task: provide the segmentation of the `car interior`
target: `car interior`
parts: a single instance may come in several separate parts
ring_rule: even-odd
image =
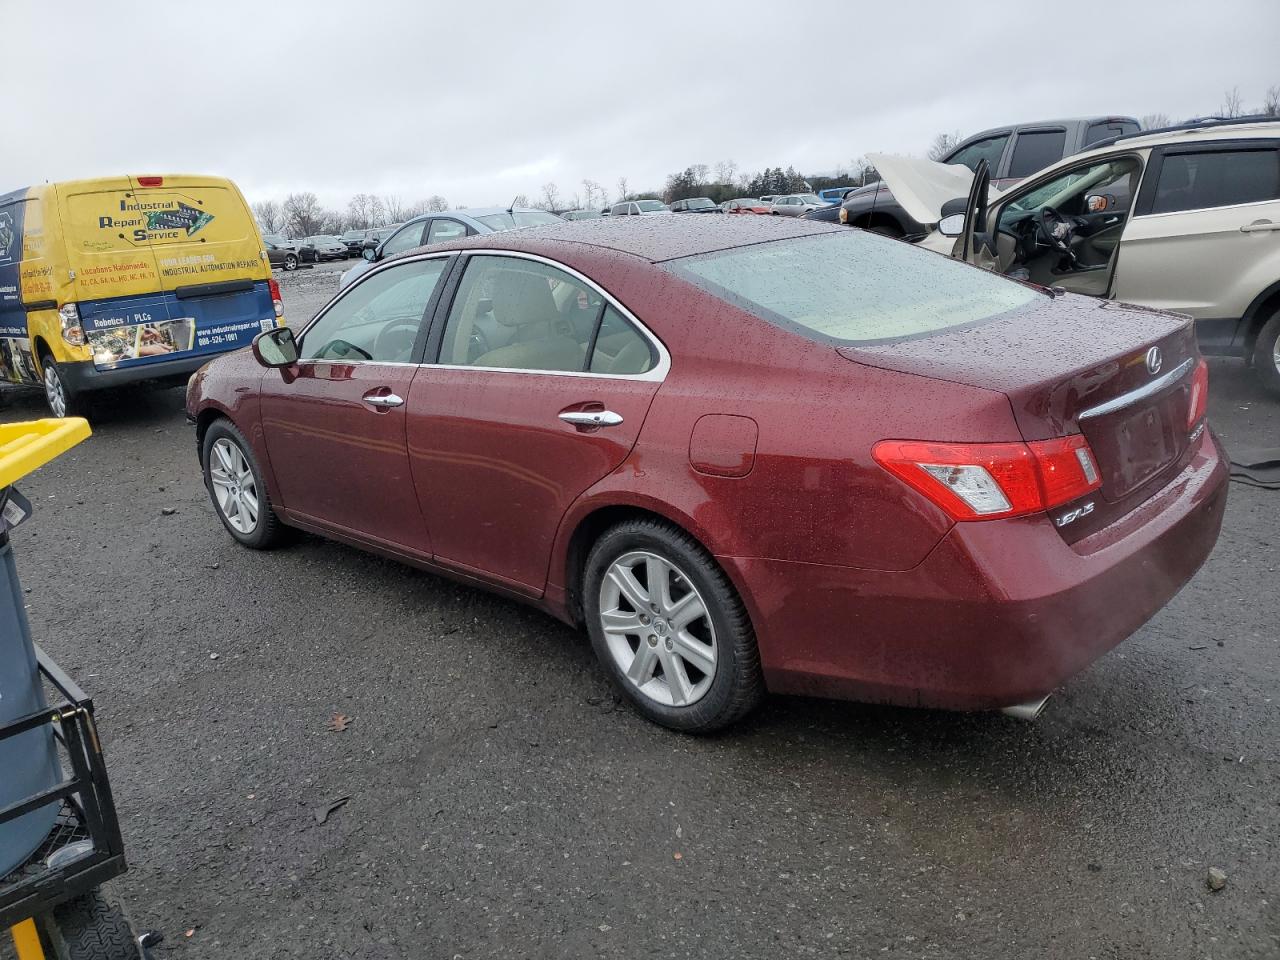
[[[1105,295],[1109,288],[1116,250],[1128,218],[1141,164],[1137,157],[1112,158],[1068,170],[995,208],[989,216],[996,228],[988,234],[994,238],[995,268],[1009,276],[1090,295]]]

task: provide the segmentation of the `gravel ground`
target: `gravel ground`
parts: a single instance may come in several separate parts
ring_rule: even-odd
[[[22,483],[38,513],[13,536],[37,639],[95,696],[132,870],[114,883],[140,924],[168,934],[159,958],[837,957],[1275,958],[1280,951],[1280,642],[1276,628],[1280,494],[1234,485],[1218,550],[1194,581],[1136,636],[1067,685],[1037,722],[775,697],[747,722],[712,739],[681,737],[647,724],[615,701],[584,637],[532,610],[314,537],[269,555],[239,549],[218,525],[202,487],[179,390],[128,395],[95,422],[95,437]],[[1228,443],[1280,443],[1280,405],[1262,396],[1236,363],[1213,363],[1212,421]],[[300,324],[336,289],[337,264],[280,276],[290,319]],[[5,421],[42,416],[38,397],[13,390],[0,395]],[[1227,872],[1225,890],[1206,888],[1209,867]],[[335,712],[354,718],[344,733],[327,729]],[[350,797],[321,824],[316,810]]]

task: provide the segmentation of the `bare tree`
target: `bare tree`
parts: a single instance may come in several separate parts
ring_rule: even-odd
[[[618,197],[619,201],[625,200],[627,197],[629,192],[628,187],[628,182],[626,177],[619,177],[617,182],[618,192]]]
[[[348,217],[353,228],[366,228],[379,225],[382,221],[383,213],[382,201],[374,195],[365,193],[358,193],[352,197],[348,204]]]
[[[1146,115],[1140,118],[1140,126],[1145,130],[1150,130],[1159,129],[1170,126],[1171,122],[1169,116],[1164,113],[1155,113]]]
[[[522,207],[527,208],[532,206],[527,195],[523,194],[518,194],[512,201],[512,208]]]
[[[270,234],[278,233],[284,226],[284,216],[279,204],[273,200],[255,202],[252,207],[253,212],[264,232]]]
[[[548,182],[542,186],[543,196],[543,204],[546,210],[551,211],[557,209],[559,198],[559,191],[557,185],[553,182]]]
[[[304,237],[317,233],[324,220],[326,215],[319,203],[317,196],[311,192],[289,194],[283,205],[284,218],[293,236]]]
[[[1224,100],[1220,110],[1220,115],[1227,118],[1232,118],[1242,116],[1241,99],[1238,86],[1236,86],[1224,92]]]
[[[935,136],[927,152],[928,159],[935,161],[940,161],[959,145],[961,139],[959,131],[951,133],[942,132]]]
[[[607,192],[601,183],[585,178],[582,182],[585,196],[585,205],[589,208],[601,208],[608,204]]]
[[[730,184],[734,183],[737,166],[736,162],[732,160],[722,160],[715,165],[715,181],[720,184]]]
[[[441,212],[450,209],[449,202],[443,196],[437,195],[431,195],[427,201],[427,210],[431,212]]]
[[[700,186],[708,183],[710,178],[710,168],[705,164],[694,164],[688,168],[692,174],[695,183]]]
[[[851,166],[852,177],[858,181],[860,186],[864,186],[868,183],[879,181],[880,177],[872,164],[868,161],[866,157],[858,157],[853,160]]]
[[[1280,117],[1280,84],[1268,87],[1263,105],[1260,112],[1266,116],[1271,117]]]
[[[382,209],[387,220],[393,223],[398,223],[402,222],[410,217],[409,206],[400,198],[392,195],[388,195],[380,199]]]

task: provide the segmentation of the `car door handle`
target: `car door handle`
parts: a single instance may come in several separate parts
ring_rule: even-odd
[[[581,427],[595,427],[616,426],[623,423],[623,416],[609,410],[601,411],[571,411],[561,412],[558,416],[563,421]]]
[[[1271,231],[1280,231],[1280,223],[1274,222],[1267,220],[1258,220],[1240,227],[1240,231],[1245,233]]]
[[[401,406],[404,402],[401,397],[393,393],[389,393],[385,395],[367,394],[362,398],[364,402],[373,406],[383,408],[392,408]]]

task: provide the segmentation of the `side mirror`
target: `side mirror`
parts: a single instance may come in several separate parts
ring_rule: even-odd
[[[1085,208],[1087,213],[1100,213],[1109,209],[1114,206],[1116,202],[1114,197],[1108,194],[1100,195],[1092,194],[1085,197]]]
[[[943,218],[939,221],[937,226],[938,232],[947,237],[955,237],[960,235],[964,228],[965,216],[962,214],[954,214]]]
[[[278,327],[258,334],[252,342],[252,350],[255,358],[262,366],[270,368],[280,368],[292,366],[298,359],[298,350],[292,329],[288,327]]]
[[[366,261],[373,262],[375,261],[377,255],[376,248],[372,246],[364,246],[362,249],[362,256]]]

